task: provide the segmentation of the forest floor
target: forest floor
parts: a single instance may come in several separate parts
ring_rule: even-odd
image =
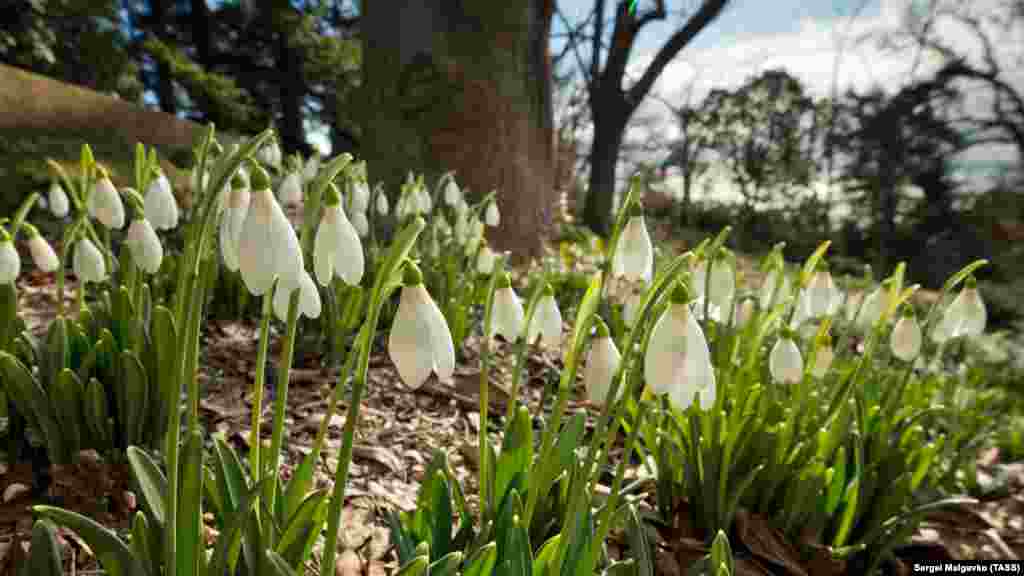
[[[375,350],[371,358],[367,390],[358,424],[339,545],[351,568],[345,575],[394,573],[395,557],[390,545],[385,510],[413,510],[420,479],[434,452],[443,450],[470,500],[475,492],[476,440],[479,427],[479,341],[471,336],[451,382],[430,381],[415,392],[404,386],[383,349]],[[136,505],[125,467],[86,456],[77,465],[51,469],[52,482],[43,494],[32,489],[32,465],[17,463],[0,467],[0,576],[8,574],[27,543],[32,524],[31,505],[56,503],[92,516],[105,525],[125,529]],[[914,536],[913,558],[960,559],[1016,559],[1024,555],[1024,463],[1001,462],[997,451],[987,451],[978,465],[983,485],[1004,484],[1003,496],[970,508],[931,517]],[[210,321],[203,333],[205,353],[199,376],[203,392],[200,408],[206,429],[221,433],[244,454],[249,437],[258,332],[255,321]],[[327,405],[327,396],[337,381],[337,371],[325,367],[317,355],[296,356],[288,395],[285,476],[309,452]],[[741,574],[843,574],[840,564],[807,566],[778,532],[752,514],[744,514],[739,533],[751,555],[742,563]],[[53,277],[33,271],[19,278],[19,306],[31,331],[43,332],[55,314]],[[532,407],[539,404],[545,383],[557,379],[562,359],[536,348],[530,355],[521,400]],[[508,396],[503,387],[512,369],[512,348],[498,344],[491,380],[491,415],[503,415]],[[343,401],[330,424],[327,446],[316,473],[318,487],[330,487],[347,406]],[[701,553],[693,540],[659,542],[657,574],[682,574],[679,561]],[[63,532],[69,574],[97,566],[87,546],[72,533]],[[262,439],[269,440],[272,416],[268,399],[264,408]],[[571,401],[568,412],[588,412],[586,402]],[[756,273],[749,258],[740,260],[750,279]],[[70,304],[75,282],[69,282],[64,296]],[[277,339],[272,341],[270,359],[279,356]]]

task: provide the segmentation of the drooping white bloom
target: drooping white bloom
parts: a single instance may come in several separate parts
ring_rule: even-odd
[[[361,212],[355,212],[352,216],[351,222],[353,226],[360,238],[364,238],[368,236],[369,230],[369,223],[365,213]]]
[[[303,193],[301,175],[296,172],[292,172],[284,177],[279,187],[278,198],[283,205],[297,205],[301,203]]]
[[[282,158],[281,149],[275,141],[273,141],[261,148],[258,153],[258,157],[260,161],[269,166],[279,166]]]
[[[560,346],[562,333],[562,317],[553,293],[542,295],[528,329],[528,342],[535,342],[539,336],[543,345],[553,350]]]
[[[695,315],[697,319],[701,321],[705,320],[704,313],[705,304],[703,296],[694,300],[691,304],[691,312]],[[709,302],[707,308],[707,314],[710,319],[720,323],[726,320],[720,307],[713,303]]]
[[[485,219],[487,226],[496,227],[500,224],[500,213],[496,201],[490,201],[485,211]]]
[[[823,343],[818,349],[816,355],[814,364],[811,369],[812,375],[817,378],[823,378],[827,373],[834,358],[834,352],[832,346]]]
[[[159,239],[149,221],[144,218],[136,218],[131,223],[125,238],[125,243],[131,251],[132,258],[141,269],[151,274],[155,274],[159,269],[163,256],[163,250]]]
[[[445,187],[444,195],[445,203],[454,208],[458,205],[462,198],[461,192],[453,179],[449,179]]]
[[[481,274],[488,275],[492,273],[494,267],[496,256],[487,244],[485,244],[478,253],[476,265],[477,271]]]
[[[525,321],[523,308],[518,296],[510,284],[496,289],[491,312],[491,328],[489,337],[493,338],[497,335],[502,335],[506,341],[513,342],[519,338]]]
[[[655,395],[668,394],[670,399],[681,409],[687,409],[692,403],[696,394],[699,398],[700,408],[706,410],[713,406],[716,395],[716,384],[714,371],[707,342],[700,326],[687,304],[680,302],[673,302],[657,321],[651,334],[644,361],[644,373],[647,384]]]
[[[11,239],[5,233],[1,234],[6,237],[0,243],[0,285],[9,284],[14,282],[20,273],[21,264],[20,257]]]
[[[887,298],[887,290],[880,285],[865,297],[861,306],[855,322],[858,327],[865,330],[871,329],[880,318],[884,312]]]
[[[100,222],[106,227],[112,229],[120,229],[124,226],[125,214],[123,203],[119,194],[109,178],[101,177],[96,183],[89,197],[87,205],[90,215]]]
[[[144,199],[144,209],[146,217],[156,230],[168,230],[173,229],[177,226],[179,217],[179,210],[169,181],[165,175],[162,173],[149,184]]]
[[[452,229],[444,215],[443,212],[438,212],[435,217],[434,220],[437,231],[441,233],[441,235],[446,236],[450,235],[452,233]]]
[[[376,207],[378,214],[384,216],[388,215],[389,211],[389,206],[387,196],[382,192],[377,194],[376,201]]]
[[[363,212],[364,213],[368,210],[369,204],[370,191],[366,182],[360,181],[352,185],[351,208],[353,213]]]
[[[298,311],[300,316],[305,316],[309,318],[318,318],[321,312],[321,302],[318,290],[308,272],[303,271],[299,281],[299,286],[289,286],[279,283],[274,292],[272,305],[275,316],[282,322],[287,322],[291,296],[297,288],[299,292],[299,300]]]
[[[319,170],[320,159],[318,155],[315,154],[307,160],[303,169],[302,174],[303,180],[307,183],[315,179]]]
[[[750,321],[754,313],[754,301],[748,298],[736,304],[733,322],[735,327],[743,327]]]
[[[592,341],[591,347],[584,370],[583,377],[588,399],[592,404],[601,405],[605,402],[615,375],[621,361],[621,355],[612,339],[605,328],[603,335],[600,330]],[[623,391],[621,385],[617,393],[617,398],[621,398]]]
[[[784,336],[777,340],[770,354],[769,361],[770,372],[774,380],[779,383],[794,384],[799,383],[802,379],[804,367],[800,351],[792,339]]]
[[[973,337],[980,335],[984,331],[987,321],[987,310],[975,286],[968,286],[962,290],[950,305],[945,310],[940,320],[931,331],[931,336],[933,340],[939,343],[962,336]]]
[[[890,336],[890,348],[894,356],[906,362],[911,362],[919,355],[922,344],[922,335],[920,326],[917,321],[913,316],[903,316],[895,325]]]
[[[34,234],[28,241],[29,249],[36,267],[43,272],[51,272],[57,269],[60,263],[57,255],[48,242],[39,234]]]
[[[773,303],[783,302],[790,296],[790,283],[787,275],[782,270],[775,270],[767,276],[760,292],[760,303],[762,309],[767,310],[772,307]],[[777,287],[778,291],[777,297],[773,300],[775,293]]]
[[[69,200],[63,188],[58,181],[52,181],[48,194],[49,207],[54,215],[59,218],[65,217],[69,211]]]
[[[640,214],[630,218],[621,234],[612,262],[612,272],[614,276],[625,276],[628,280],[650,282],[653,271],[653,247],[644,222],[644,216]]]
[[[239,245],[239,268],[244,282],[251,293],[258,296],[264,294],[271,286],[275,277],[279,277],[281,283],[287,286],[296,286],[304,269],[302,252],[295,231],[275,199],[272,191],[268,188],[254,191],[242,229]]]
[[[403,288],[389,337],[388,346],[389,355],[403,381],[408,386],[414,389],[421,387],[433,370],[441,380],[452,377],[455,365],[454,346],[447,322],[421,282]]]
[[[848,293],[845,303],[845,316],[847,321],[853,322],[857,316],[859,308],[864,297],[864,293],[860,290],[856,290],[849,294]]]
[[[340,205],[325,207],[314,242],[314,269],[318,282],[327,287],[335,274],[349,285],[359,284],[363,276],[365,264],[362,246],[357,231],[347,218]]]
[[[89,238],[83,238],[76,245],[73,257],[72,267],[75,274],[78,278],[80,282],[92,282],[96,283],[101,282],[106,278],[107,274],[106,268],[103,256]]]
[[[812,317],[816,317],[833,314],[836,311],[838,303],[838,291],[835,286],[832,276],[826,269],[815,273],[808,288],[805,293],[807,300],[806,306],[808,314]]]
[[[735,279],[730,264],[722,259],[716,259],[711,268],[710,287],[710,303],[720,308],[727,308],[730,304],[735,292]],[[705,285],[708,280],[707,275],[708,269],[706,260],[702,260],[694,269],[692,275],[692,285],[697,298],[703,298],[705,294]]]
[[[642,299],[645,288],[642,284],[637,286],[631,291],[627,297],[623,307],[623,319],[627,325],[632,325],[636,318]]]
[[[224,210],[220,226],[220,247],[223,258],[228,269],[232,271],[239,271],[239,249],[242,230],[248,211],[251,195],[248,189],[231,189],[227,205]]]

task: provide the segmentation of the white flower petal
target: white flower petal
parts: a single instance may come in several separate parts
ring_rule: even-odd
[[[0,285],[13,283],[20,273],[21,264],[20,257],[12,241],[6,240],[0,243]]]
[[[334,230],[334,235],[335,248],[333,252],[335,273],[345,282],[350,285],[356,285],[361,281],[365,271],[365,260],[362,246],[357,229],[346,217],[344,211],[337,207],[337,218]],[[365,223],[365,214],[362,219]]]
[[[157,230],[169,230],[177,227],[179,216],[179,210],[169,181],[166,176],[161,173],[157,178],[152,181],[147,189],[144,199],[144,209],[146,217]]]
[[[154,274],[158,271],[163,257],[163,250],[159,239],[150,222],[143,217],[133,220],[126,235],[125,241],[131,252],[132,257],[138,266],[147,273]]]
[[[500,222],[500,213],[498,208],[496,202],[492,201],[488,205],[485,212],[485,220],[487,225],[493,228],[498,226]]]
[[[121,229],[124,225],[125,214],[122,200],[116,189],[108,178],[102,178],[97,181],[89,198],[88,207],[90,214],[107,228],[114,229]]]
[[[506,341],[513,342],[520,337],[524,322],[524,312],[520,301],[514,290],[509,286],[495,290],[492,312],[490,338],[499,334],[503,336]]]
[[[528,331],[528,342],[533,343],[538,337],[542,337],[542,344],[551,349],[556,349],[561,345],[562,317],[553,295],[544,295],[538,303]]]
[[[60,263],[57,255],[51,246],[42,236],[38,234],[29,239],[29,249],[36,267],[43,272],[51,272],[55,270],[59,267]]]
[[[650,282],[653,270],[653,248],[644,223],[644,217],[640,215],[631,217],[621,234],[618,246],[613,257],[612,270],[614,276],[625,276],[628,280]]]
[[[268,291],[278,270],[277,257],[282,251],[274,245],[283,241],[273,236],[279,231],[273,224],[273,196],[269,190],[253,191],[253,197],[243,224],[239,242],[239,270],[246,286],[253,295],[262,295]]]
[[[803,360],[795,343],[790,338],[778,338],[770,354],[769,362],[770,372],[774,380],[781,383],[795,384],[801,381],[803,374]]]
[[[83,238],[76,245],[73,257],[73,270],[81,282],[102,282],[106,277],[107,273],[103,256],[89,238]]]
[[[422,284],[409,286],[403,288],[388,341],[389,356],[395,365],[400,377],[407,386],[414,389],[419,388],[427,380],[435,362],[432,345],[430,341],[430,322],[423,308],[429,296]]]
[[[53,181],[48,194],[49,206],[54,215],[59,218],[63,218],[68,214],[70,206],[68,197],[59,182]]]
[[[286,175],[279,186],[278,197],[283,205],[297,205],[301,203],[303,194],[302,183],[300,174],[294,172]]]
[[[915,318],[903,316],[895,325],[890,336],[890,348],[894,356],[904,361],[909,362],[914,360],[920,352],[922,341],[922,336],[920,327]]]
[[[588,400],[592,403],[603,406],[611,387],[612,380],[621,361],[621,356],[611,337],[597,337],[593,339],[583,375]],[[621,398],[623,391],[621,385],[616,398]]]

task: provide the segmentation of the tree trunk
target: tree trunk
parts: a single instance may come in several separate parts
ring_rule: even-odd
[[[161,60],[157,64],[157,85],[156,89],[159,107],[164,112],[174,115],[178,110],[171,68],[167,63]],[[164,42],[168,41],[166,30],[169,6],[165,0],[152,0],[152,16],[151,29],[159,40]]]
[[[624,123],[607,122],[595,126],[595,136],[591,149],[589,183],[583,217],[583,221],[591,230],[600,235],[609,235],[616,188],[616,171],[618,156],[624,133]]]
[[[515,250],[518,257],[539,254],[541,232],[551,218],[555,203],[553,134],[550,106],[550,64],[546,54],[551,0],[515,0],[498,4],[433,0],[376,0],[364,2],[362,15],[363,57],[362,117],[365,122],[360,145],[372,182],[382,181],[393,195],[409,171],[424,173],[431,188],[442,173],[454,169],[459,187],[470,188],[476,198],[497,188],[502,223],[492,239],[499,250]]]
[[[293,25],[290,21],[291,13],[287,19],[283,13],[278,26],[278,64],[280,72],[280,92],[282,115],[279,131],[284,152],[289,153],[300,151],[304,156],[309,154],[310,150],[305,140],[302,119],[302,102],[305,95],[305,86],[303,74],[303,60],[301,50],[291,44],[291,30]]]

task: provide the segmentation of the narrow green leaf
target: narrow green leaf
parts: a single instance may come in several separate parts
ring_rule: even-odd
[[[33,507],[34,512],[74,531],[83,539],[93,552],[102,567],[109,573],[122,576],[133,576],[139,574],[148,574],[148,570],[133,556],[128,546],[111,531],[87,517],[74,512],[50,506],[41,505]]]
[[[36,522],[32,530],[31,549],[29,560],[29,573],[35,576],[63,576],[61,547],[57,539],[56,528],[49,520],[42,519]]]
[[[199,554],[203,553],[202,524],[202,508],[201,504],[203,476],[203,439],[199,430],[193,430],[184,444],[181,457],[181,466],[179,504],[176,529],[178,537],[177,560],[178,576],[195,576],[199,563]]]

